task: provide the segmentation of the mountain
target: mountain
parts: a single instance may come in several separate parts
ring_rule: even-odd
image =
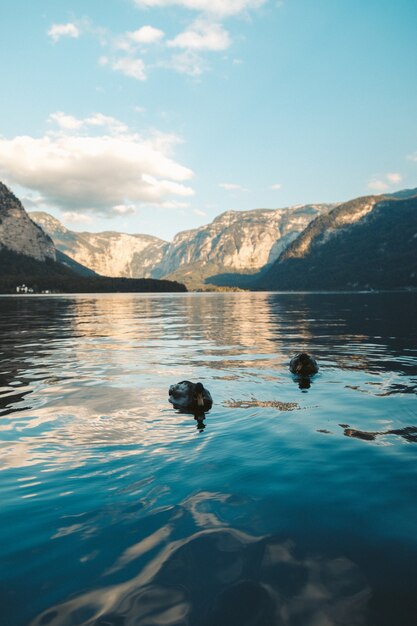
[[[355,289],[362,288],[387,289],[417,286],[417,190],[409,190],[388,196],[367,196],[339,205],[327,214],[316,218],[292,244],[281,254],[279,259],[251,286],[258,289],[279,290]]]
[[[77,233],[66,228],[55,218],[45,213],[30,213],[38,227],[29,219],[20,203],[5,187],[0,186],[0,246],[17,251],[21,248],[34,257],[52,262],[56,258],[66,270],[83,270],[91,285],[95,276],[87,276],[92,271],[113,276],[163,278],[197,288],[206,284],[272,290],[360,289],[364,288],[385,289],[417,286],[417,189],[403,190],[392,194],[367,196],[336,205],[314,204],[273,210],[227,211],[208,224],[199,228],[178,233],[171,243],[146,235],[132,235],[114,232],[94,233]],[[136,290],[125,282],[123,288],[108,283],[96,290]],[[53,238],[59,250],[55,252],[51,239],[45,235],[39,225]],[[80,268],[79,263],[92,269]]]
[[[82,276],[100,276],[96,272],[78,263],[69,257],[59,250],[56,249],[56,260],[61,264],[74,271],[78,274]]]
[[[33,288],[36,292],[45,290],[69,293],[99,293],[122,292],[186,292],[185,286],[179,283],[166,280],[160,280],[144,278],[138,279],[105,277],[101,276],[83,276],[66,266],[51,259],[41,261],[27,255],[20,254],[3,246],[0,250],[0,293],[16,293],[16,287],[23,284]]]
[[[75,261],[99,274],[114,277],[159,277],[158,272],[153,270],[161,261],[168,244],[162,240],[148,235],[132,235],[110,231],[99,233],[77,232],[67,229],[59,220],[45,212],[31,212],[30,217],[53,239],[56,248]]]
[[[228,211],[215,218],[211,223],[196,229],[180,232],[170,244],[154,237],[142,235],[129,235],[121,233],[78,233],[67,229],[55,218],[45,213],[34,212],[30,215],[53,239],[57,248],[75,260],[100,273],[106,273],[113,276],[139,276],[162,277],[183,282],[192,287],[198,287],[204,284],[208,276],[228,272],[252,273],[273,262],[279,255],[315,217],[329,211],[333,205],[319,205],[314,204],[273,210],[261,209],[246,211]]]
[[[256,272],[266,265],[271,264],[299,233],[318,215],[331,209],[330,205],[305,205],[273,210],[261,209],[246,211],[228,211],[218,216],[209,224],[193,230],[181,232],[174,237],[159,268],[163,276],[172,279],[181,280],[192,286],[206,282],[208,277],[225,272],[240,272],[248,274]]]
[[[5,248],[31,257],[38,260],[43,261],[47,259],[56,260],[56,255],[55,247],[50,237],[36,224],[31,220],[20,202],[8,188],[4,184],[0,182],[0,249]]]
[[[133,292],[186,291],[185,285],[175,282],[144,278],[136,279],[101,276],[81,265],[60,251],[56,250],[51,238],[36,224],[30,219],[21,203],[5,185],[0,182],[0,293],[16,293],[16,287],[23,284],[37,291],[47,290],[52,291],[91,293],[89,292]]]

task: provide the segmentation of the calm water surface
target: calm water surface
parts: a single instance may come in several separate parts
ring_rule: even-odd
[[[295,626],[416,625],[417,601],[417,294],[237,294],[121,295],[0,298],[0,623],[5,626]],[[213,394],[214,405],[203,421],[175,411],[167,401],[169,385],[184,379],[201,380]],[[289,357],[302,349],[315,353],[322,367],[307,389],[288,372]]]

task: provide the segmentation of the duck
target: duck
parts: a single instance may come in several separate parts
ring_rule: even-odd
[[[319,369],[316,359],[312,356],[307,353],[303,352],[296,355],[291,359],[289,367],[290,370],[293,374],[304,377],[313,375],[317,373]]]
[[[207,411],[211,408],[213,403],[211,395],[208,389],[205,388],[201,382],[195,383],[185,380],[169,387],[169,401],[176,409],[187,410],[195,413]]]

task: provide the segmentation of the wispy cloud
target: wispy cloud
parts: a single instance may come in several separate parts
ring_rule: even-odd
[[[179,34],[173,39],[167,42],[169,47],[175,47],[190,50],[198,50],[221,51],[227,49],[231,43],[229,33],[225,30],[221,24],[211,23],[201,18],[192,23],[189,29]]]
[[[62,215],[65,222],[69,224],[73,224],[77,225],[82,224],[90,224],[93,220],[91,216],[80,213],[68,211],[64,211]]]
[[[389,184],[383,180],[379,179],[371,179],[373,180],[369,181],[368,186],[371,190],[381,192],[385,191],[389,189]]]
[[[136,213],[136,207],[132,204],[121,204],[113,206],[112,209],[113,212],[119,215],[131,215]]]
[[[368,183],[368,188],[374,191],[379,192],[383,192],[389,190],[393,185],[397,185],[401,182],[403,178],[401,174],[396,172],[392,172],[381,175],[374,175]]]
[[[169,60],[164,60],[155,65],[162,67],[170,67],[176,71],[198,78],[202,73],[208,70],[209,66],[201,54],[206,53],[220,52],[229,48],[233,43],[230,34],[222,24],[223,20],[244,14],[251,10],[258,9],[269,1],[267,0],[132,0],[137,7],[143,9],[173,7],[175,6],[192,11],[198,14],[197,18],[186,28],[170,39],[165,44],[165,50],[178,49],[185,51],[179,54],[173,54]]]
[[[147,79],[145,62],[141,59],[130,56],[121,57],[113,59],[104,56],[99,59],[99,63],[102,65],[109,65],[114,71],[119,72],[129,77],[137,80],[144,81]]]
[[[280,190],[282,188],[282,184],[278,183],[274,184],[272,184],[270,188],[272,189],[270,190]]]
[[[80,35],[80,30],[78,26],[70,22],[71,23],[59,24],[53,24],[47,32],[48,36],[55,42],[59,40],[62,37],[78,38]]]
[[[386,176],[386,177],[390,183],[396,184],[401,182],[403,177],[402,176],[401,174],[397,173],[388,173]]]
[[[250,9],[256,9],[267,3],[267,0],[133,0],[138,7],[143,8],[160,7],[177,6],[203,13],[216,15],[220,18],[224,18],[240,14]]]
[[[186,9],[196,14],[189,26],[167,40],[165,31],[153,24],[145,24],[136,29],[117,34],[106,28],[94,25],[87,17],[63,24],[52,24],[47,33],[55,43],[62,37],[78,38],[81,34],[88,35],[96,40],[104,50],[99,60],[99,64],[133,79],[144,81],[147,77],[148,68],[170,68],[177,72],[198,77],[210,68],[204,56],[208,53],[220,53],[231,47],[233,38],[223,24],[224,19],[235,18],[252,10],[259,9],[269,0],[131,0],[137,7],[143,9],[162,8],[171,6]],[[146,66],[142,56],[148,54]],[[231,64],[237,64],[237,60],[230,60]]]
[[[203,72],[207,70],[208,66],[205,60],[198,54],[194,51],[186,50],[186,51],[173,55],[169,62],[164,64],[165,66],[175,70],[176,72],[188,75],[194,77],[199,77]]]
[[[238,184],[234,183],[219,183],[219,187],[229,191],[240,191],[245,192],[249,191],[248,189]]]
[[[80,119],[62,112],[54,112],[48,118],[50,122],[57,124],[57,125],[61,131],[76,131],[88,127],[99,127],[104,128],[113,133],[122,133],[127,132],[128,128],[127,125],[113,117],[105,115],[101,113],[96,113],[84,119]]]

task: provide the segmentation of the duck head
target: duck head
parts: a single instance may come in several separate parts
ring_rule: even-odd
[[[318,366],[316,360],[309,354],[304,352],[299,354],[292,359],[290,363],[290,368],[291,372],[297,375],[302,376],[310,376],[318,372]]]
[[[204,408],[204,398],[203,394],[204,390],[203,384],[199,382],[195,384],[194,395],[194,401],[196,406],[201,409]]]

